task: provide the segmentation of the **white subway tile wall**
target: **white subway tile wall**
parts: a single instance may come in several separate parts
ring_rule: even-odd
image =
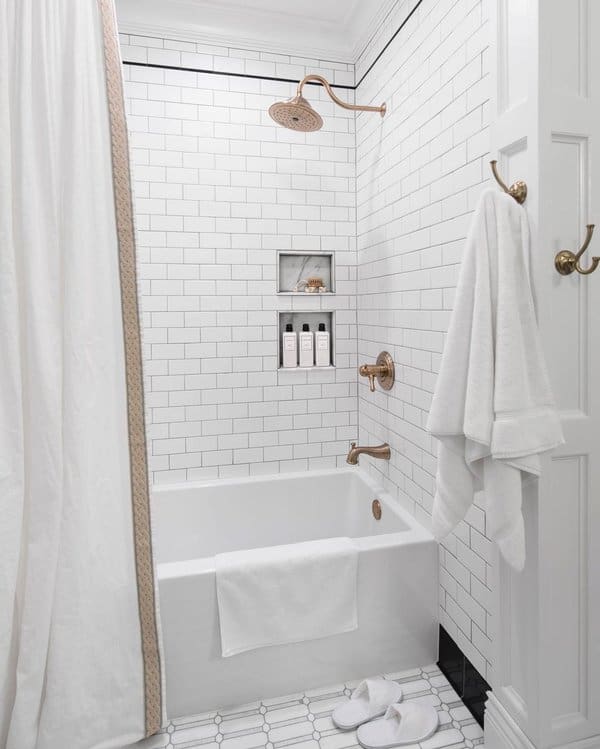
[[[360,420],[360,443],[391,442],[391,463],[365,459],[361,461],[409,511],[428,525],[434,490],[436,448],[424,427],[450,315],[462,249],[471,213],[488,177],[489,126],[488,21],[485,0],[424,0],[359,86],[356,101],[389,105],[386,117],[350,113],[333,105],[318,86],[306,90],[326,122],[323,131],[300,135],[274,125],[266,113],[271,102],[294,95],[295,84],[176,70],[124,66],[132,153],[141,277],[148,416],[154,482],[169,482],[327,467],[342,464]],[[491,675],[490,544],[485,534],[485,511],[477,505],[440,550],[440,621],[485,678]],[[349,65],[124,34],[121,41],[124,60],[297,79],[315,71],[344,86],[354,83],[355,71]],[[335,310],[335,370],[278,372],[277,311]],[[289,249],[335,251],[337,295],[318,298],[276,296],[276,252]],[[398,369],[393,391],[370,394],[365,380],[357,384],[356,363],[373,361],[382,349],[391,351]],[[356,81],[360,80],[417,0],[398,0],[356,64]],[[339,94],[352,101],[352,90]]]
[[[489,28],[485,0],[424,0],[355,92],[357,101],[371,103],[388,102],[389,110],[382,124],[363,114],[357,116],[358,361],[373,361],[381,350],[391,351],[397,366],[397,381],[391,392],[369,393],[366,381],[359,382],[359,434],[361,445],[388,441],[393,448],[390,464],[368,460],[369,470],[379,476],[388,490],[414,515],[428,525],[435,487],[436,447],[425,426],[451,311],[460,259],[471,214],[489,175]],[[484,677],[490,679],[491,659],[490,620],[490,544],[485,534],[485,512],[477,505],[442,546],[440,564],[440,621]],[[375,50],[367,49],[356,66],[359,78],[383,45],[377,37]],[[405,14],[415,3],[399,2],[394,10]]]
[[[133,172],[140,273],[151,468],[154,483],[333,467],[343,460],[357,431],[355,141],[353,113],[334,106],[320,86],[307,85],[307,93],[326,121],[322,131],[306,135],[276,126],[266,111],[272,102],[293,96],[296,86],[291,83],[183,70],[124,65]],[[315,71],[344,86],[354,81],[349,65],[123,34],[122,54],[125,61],[298,79]],[[278,311],[335,311],[336,370],[278,372]],[[334,251],[336,260],[336,296],[276,296],[277,250]],[[353,101],[353,91],[341,89],[339,94]]]

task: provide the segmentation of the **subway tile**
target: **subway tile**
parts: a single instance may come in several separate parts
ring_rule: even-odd
[[[433,12],[404,28],[356,92],[357,99],[385,98],[391,105],[384,120],[354,115],[331,105],[321,91],[317,94],[326,122],[324,130],[309,137],[275,128],[265,113],[270,102],[285,95],[272,83],[172,70],[130,68],[126,88],[137,200],[138,252],[144,264],[140,275],[149,389],[150,423],[156,456],[181,460],[181,439],[221,438],[203,453],[188,443],[190,466],[157,468],[153,479],[160,482],[204,475],[243,475],[341,464],[360,421],[362,441],[381,439],[381,415],[400,442],[387,477],[371,467],[391,491],[425,518],[431,507],[436,451],[423,426],[437,372],[465,235],[474,202],[486,176],[482,169],[489,148],[488,109],[490,86],[485,64],[489,30],[478,0],[457,0],[451,7],[452,36],[447,35],[442,14]],[[276,249],[332,249],[336,254],[338,295],[324,300],[293,299],[299,310],[314,302],[336,312],[337,373],[277,373],[275,310],[291,308],[290,300],[274,297]],[[263,74],[285,71],[298,76],[321,68],[341,82],[353,80],[354,66],[215,46],[124,35],[124,53],[132,60],[181,61],[182,66]],[[442,586],[470,622],[484,657],[490,658],[483,615],[492,605],[486,576],[490,547],[485,535],[485,511],[475,506],[443,556]],[[376,407],[362,383],[356,388],[356,365],[375,358],[382,347],[393,351],[399,380],[391,394],[376,393]],[[379,31],[356,64],[359,78],[382,45]]]

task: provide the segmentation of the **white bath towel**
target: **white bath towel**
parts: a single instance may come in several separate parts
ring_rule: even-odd
[[[438,455],[437,484],[433,510],[433,532],[439,538],[446,536],[466,514],[477,490],[484,490],[488,534],[497,542],[506,561],[517,570],[523,569],[525,559],[524,527],[521,508],[522,481],[539,476],[541,468],[540,454],[564,442],[558,415],[553,401],[539,335],[529,271],[529,230],[526,211],[512,197],[490,189],[483,194],[473,219],[463,258],[452,317],[428,422],[428,430],[441,441]]]
[[[357,628],[357,576],[358,552],[350,538],[334,538],[272,547],[218,554],[216,558],[216,578],[222,651],[224,657],[261,647],[309,640],[351,631]]]

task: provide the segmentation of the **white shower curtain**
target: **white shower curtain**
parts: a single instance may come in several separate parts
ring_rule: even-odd
[[[105,44],[113,56],[111,115],[105,77],[101,10],[112,14],[112,0],[0,0],[0,747],[8,749],[106,749],[130,743],[156,730],[160,722],[160,681],[148,519],[142,490],[146,479],[141,391],[136,364],[135,295],[124,269],[133,252],[128,197],[127,164],[120,163],[120,186],[114,188],[111,158],[123,161],[124,123],[119,121],[120,78],[115,77],[114,19],[105,17]]]

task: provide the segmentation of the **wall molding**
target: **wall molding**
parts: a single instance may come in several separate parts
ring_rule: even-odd
[[[485,714],[485,749],[536,749],[536,747],[512,718],[493,693],[489,691]],[[600,734],[583,740],[555,745],[552,749],[600,749]]]
[[[502,705],[492,692],[488,692],[485,714],[485,743],[486,749],[537,749]]]
[[[144,7],[142,15],[128,0],[122,0],[117,5],[119,15],[124,20],[119,23],[119,31],[140,36],[150,35],[200,43],[258,51],[266,50],[287,55],[314,58],[324,62],[330,61],[354,64],[368,48],[370,43],[400,0],[384,0],[366,23],[362,23],[363,12],[350,25],[349,33],[344,32],[344,25],[336,26],[329,20],[320,36],[310,33],[310,25],[303,24],[300,30],[294,22],[294,16],[284,12],[256,11],[241,11],[241,15],[247,17],[248,23],[238,22],[230,33],[221,12],[217,14],[212,23],[195,23],[195,15],[201,16],[201,6],[192,5],[188,0],[172,0],[168,9],[168,23],[162,23],[161,15],[153,4]],[[292,33],[283,33],[287,15]],[[260,21],[258,30],[252,21],[256,21],[257,16]],[[265,29],[270,29],[270,33],[265,33]],[[193,12],[198,6],[198,13]]]
[[[119,32],[137,36],[167,39],[175,41],[184,41],[228,48],[240,49],[258,52],[267,51],[283,55],[317,59],[322,62],[330,62],[354,64],[353,54],[349,53],[345,54],[340,50],[337,54],[332,55],[332,50],[321,47],[299,46],[284,42],[225,34],[203,32],[199,30],[189,29],[184,30],[178,27],[165,24],[142,22],[119,22]]]

